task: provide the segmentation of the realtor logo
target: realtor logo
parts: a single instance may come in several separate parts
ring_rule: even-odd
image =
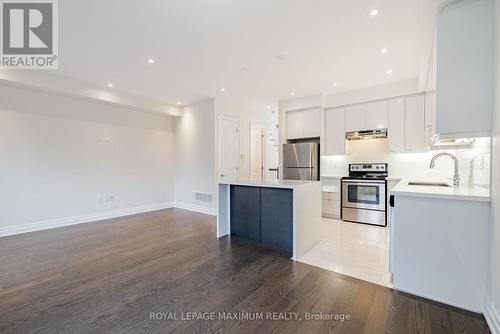
[[[1,56],[0,69],[57,69],[58,65],[58,49],[57,0],[32,0],[28,1],[14,0],[0,0],[0,16],[2,20],[1,29]]]

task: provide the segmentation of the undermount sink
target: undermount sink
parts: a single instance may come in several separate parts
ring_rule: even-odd
[[[417,186],[428,186],[445,187],[449,187],[451,186],[447,183],[445,182],[441,182],[423,181],[412,181],[408,182],[408,185]]]

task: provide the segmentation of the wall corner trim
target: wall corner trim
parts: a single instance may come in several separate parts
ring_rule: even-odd
[[[490,298],[487,297],[484,304],[484,310],[483,312],[489,327],[492,334],[500,334],[500,315],[494,305]]]
[[[14,226],[0,227],[0,237],[38,231],[60,227],[105,220],[142,213],[166,209],[172,207],[172,203],[168,202],[160,203],[152,204],[129,208],[121,209],[89,214],[78,216],[61,218]]]
[[[194,205],[189,203],[179,202],[173,202],[172,205],[173,207],[186,210],[192,211],[209,215],[216,216],[217,212],[215,208],[211,208],[207,207]]]

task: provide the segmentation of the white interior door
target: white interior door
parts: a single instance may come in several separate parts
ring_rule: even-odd
[[[220,117],[219,124],[219,176],[226,178],[234,178],[238,177],[239,171],[239,157],[240,151],[239,147],[240,143],[239,136],[239,126],[238,121],[224,117]]]
[[[264,158],[265,132],[266,128],[256,125],[251,125],[250,132],[250,177],[251,181],[262,181],[264,177]]]

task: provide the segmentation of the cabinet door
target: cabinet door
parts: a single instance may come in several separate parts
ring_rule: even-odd
[[[261,242],[266,245],[282,250],[292,253],[293,248],[293,190],[287,189],[265,188],[261,188]]]
[[[405,98],[405,152],[426,152],[425,127],[425,120],[424,95],[419,95]]]
[[[388,106],[388,101],[378,101],[376,102],[366,104],[365,121],[365,125],[366,129],[382,129],[387,128]]]
[[[345,154],[345,125],[344,108],[325,109],[325,155],[340,155]]]
[[[471,136],[466,134],[477,132],[484,135],[491,130],[491,116],[494,109],[494,90],[495,56],[494,1],[464,1],[461,5],[452,7],[444,11],[438,16],[437,31],[437,76],[436,80],[437,106],[437,131],[443,138]]]
[[[286,115],[287,138],[288,139],[294,139],[303,138],[303,132],[302,115],[298,112],[287,112]]]
[[[251,240],[260,241],[260,237],[261,233],[260,228],[260,219],[261,215],[260,198],[261,197],[260,188],[256,187],[236,186],[230,186],[230,219],[231,235],[239,236]]]
[[[363,104],[356,105],[345,107],[345,121],[346,131],[353,131],[366,130],[365,125],[365,114],[366,106],[367,105]]]
[[[430,92],[425,94],[425,125],[427,146],[433,145],[437,138],[436,129],[436,96],[435,92]]]
[[[389,149],[391,153],[399,153],[404,152],[405,146],[405,102],[403,98],[398,99],[393,99],[388,102],[388,137]]]
[[[321,108],[314,108],[316,109],[305,110],[300,112],[300,117],[302,121],[303,131],[303,138],[315,138],[321,136]]]

